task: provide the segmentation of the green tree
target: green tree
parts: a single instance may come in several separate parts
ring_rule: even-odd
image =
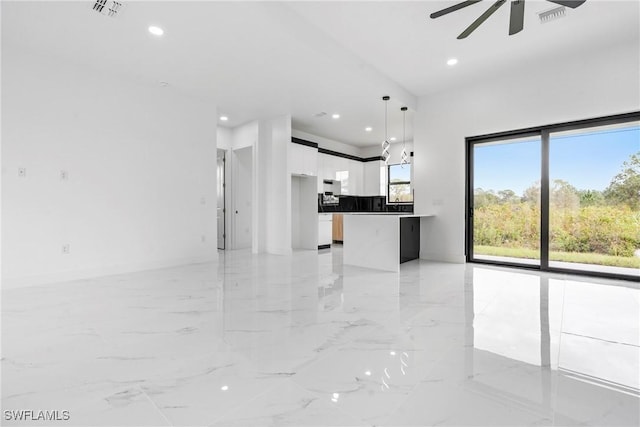
[[[520,199],[513,190],[507,189],[506,190],[502,190],[498,191],[498,195],[500,203],[507,204],[511,204],[520,202]]]
[[[640,210],[640,150],[637,154],[632,154],[628,160],[623,163],[621,172],[614,177],[608,187],[604,192],[604,196],[607,202],[611,204],[623,204],[628,206],[634,210]]]
[[[540,197],[541,185],[540,181],[537,181],[531,185],[531,186],[524,190],[521,200],[532,205],[539,205],[540,201]]]
[[[499,203],[499,199],[492,189],[486,191],[481,188],[476,188],[474,191],[474,207],[479,208],[488,206]]]
[[[597,190],[579,190],[578,194],[580,201],[580,207],[595,206],[600,206],[604,204],[604,197],[602,192]]]
[[[551,206],[557,209],[577,209],[579,206],[579,197],[577,189],[566,181],[559,179],[554,179],[551,187],[550,202]]]

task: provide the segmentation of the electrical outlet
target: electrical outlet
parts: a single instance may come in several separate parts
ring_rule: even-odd
[[[201,197],[200,202],[201,205],[205,205],[206,203],[206,199],[205,197]]]
[[[60,179],[64,181],[66,181],[70,178],[69,177],[68,171],[64,170],[61,170],[60,173]]]
[[[201,242],[204,242],[202,243],[206,242],[206,237],[207,236],[203,235],[201,237]]]
[[[18,168],[18,177],[24,178],[25,176],[26,178],[26,168]]]
[[[70,244],[63,244],[62,247],[62,254],[69,254],[70,252]]]

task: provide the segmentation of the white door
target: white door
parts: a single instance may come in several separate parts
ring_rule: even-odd
[[[225,249],[225,171],[225,150],[218,150],[217,161],[217,245],[218,249]]]

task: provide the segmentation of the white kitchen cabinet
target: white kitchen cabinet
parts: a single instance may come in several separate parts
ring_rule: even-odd
[[[322,180],[346,180],[340,192],[334,191],[337,194],[362,195],[364,191],[364,167],[365,163],[357,160],[353,160],[328,154],[318,153],[317,157],[318,179],[318,193],[325,190],[322,186]]]
[[[349,194],[354,195],[363,195],[364,190],[363,185],[363,167],[364,163],[360,161],[354,160],[348,160],[349,180]]]
[[[332,224],[333,214],[327,213],[319,213],[318,216],[318,247],[326,247],[331,245],[332,241]]]
[[[386,169],[383,161],[371,161],[363,163],[363,195],[368,196],[383,195],[386,193],[382,190],[386,187]]]
[[[318,176],[318,153],[316,148],[294,143],[290,144],[288,157],[291,173],[295,174],[311,176]]]
[[[318,153],[318,176],[319,180],[318,191],[320,192],[324,191],[322,184],[323,180],[329,180],[333,181],[336,180],[337,163],[335,159],[338,159],[338,157],[322,153]]]

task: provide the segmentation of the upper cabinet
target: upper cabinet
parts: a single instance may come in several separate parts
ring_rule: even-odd
[[[322,180],[341,181],[340,190],[335,189],[333,193],[347,195],[379,195],[384,176],[381,176],[381,161],[365,162],[329,154],[319,153],[316,148],[291,142],[288,153],[289,165],[291,173],[318,177],[318,193],[326,191]]]
[[[364,187],[363,194],[367,196],[385,195],[386,183],[386,168],[383,161],[370,161],[364,163],[363,174]]]
[[[290,143],[288,158],[291,172],[293,174],[299,174],[313,176],[318,176],[318,153],[316,148],[294,143]]]
[[[363,174],[363,169],[366,162],[359,161],[355,160],[348,160],[349,180],[349,194],[356,195],[364,195]]]
[[[318,173],[319,183],[318,192],[323,191],[320,184],[322,180],[336,180],[341,182],[341,189],[340,194],[347,195],[362,195],[363,189],[363,162],[323,153],[318,153]]]

